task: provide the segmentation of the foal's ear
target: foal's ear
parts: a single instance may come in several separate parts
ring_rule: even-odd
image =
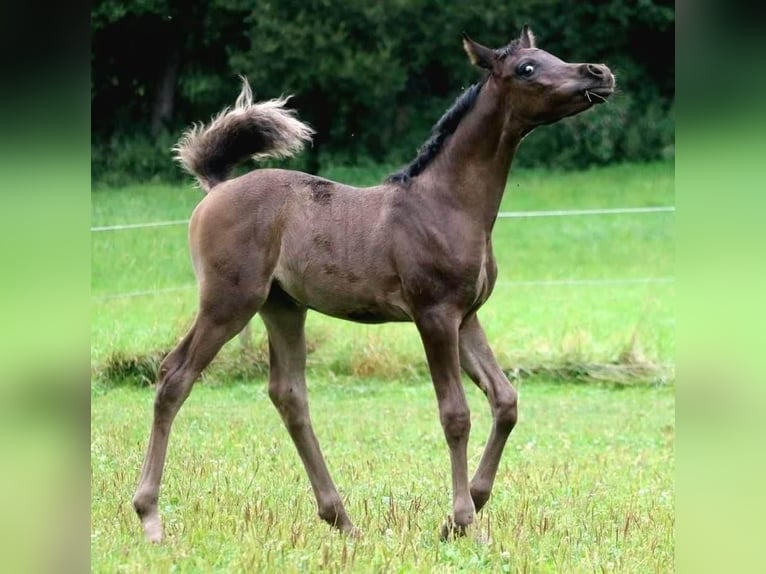
[[[487,69],[492,69],[494,54],[494,50],[486,47],[471,40],[465,32],[463,32],[463,46],[473,65]]]
[[[535,37],[527,24],[524,24],[521,33],[519,40],[519,44],[521,48],[535,48]]]

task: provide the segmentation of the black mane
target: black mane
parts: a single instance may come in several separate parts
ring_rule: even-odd
[[[487,79],[486,75],[482,80],[471,86],[463,92],[433,127],[429,139],[421,146],[415,159],[403,169],[389,176],[386,181],[392,183],[407,185],[411,179],[420,174],[438,154],[444,143],[455,130],[462,119],[472,108],[475,103],[481,88]],[[520,47],[520,41],[516,39],[499,49],[495,50],[496,56],[502,59],[516,52]]]
[[[420,174],[439,152],[444,143],[455,130],[462,119],[472,108],[476,101],[481,88],[485,82],[486,78],[469,87],[457,98],[455,102],[444,114],[433,127],[429,139],[421,146],[415,159],[401,170],[387,177],[387,182],[406,185],[413,178]]]

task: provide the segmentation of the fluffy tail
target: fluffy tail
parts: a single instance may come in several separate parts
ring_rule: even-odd
[[[247,158],[260,159],[271,157],[289,157],[301,150],[305,142],[311,141],[314,130],[294,117],[295,111],[283,108],[290,97],[281,98],[253,104],[252,92],[247,80],[243,77],[243,88],[233,108],[226,108],[213,118],[207,126],[203,124],[195,125],[186,131],[174,149],[176,158],[187,171],[196,177],[201,187],[207,192],[227,178],[232,168]]]

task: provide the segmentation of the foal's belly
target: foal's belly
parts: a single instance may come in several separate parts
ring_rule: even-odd
[[[309,304],[308,307],[327,315],[359,323],[376,324],[390,322],[406,322],[412,320],[406,311],[398,307],[386,304],[381,304],[377,302],[371,304],[367,302],[359,302],[359,304],[353,304],[342,307],[331,306],[315,307]]]
[[[340,272],[319,272],[308,267],[305,273],[298,274],[283,270],[275,274],[275,279],[283,291],[298,304],[330,316],[362,323],[376,323],[412,321],[411,313],[403,298],[398,280],[354,273],[350,271]]]

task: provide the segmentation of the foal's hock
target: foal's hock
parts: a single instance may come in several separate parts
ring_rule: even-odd
[[[292,155],[310,140],[313,131],[285,108],[286,99],[255,103],[246,80],[234,107],[225,109],[208,124],[190,129],[177,146],[177,158],[207,193],[192,215],[189,232],[192,259],[199,286],[199,311],[191,329],[160,366],[148,449],[133,502],[148,539],[158,543],[163,535],[157,500],[172,422],[199,375],[221,348],[258,312],[267,328],[270,354],[269,395],[280,414],[302,460],[317,501],[319,517],[348,534],[356,531],[330,476],[310,421],[305,380],[306,351],[304,325],[307,309],[358,322],[413,321],[420,332],[438,402],[440,418],[450,455],[453,497],[452,514],[442,528],[442,537],[463,534],[490,496],[504,446],[517,420],[517,394],[496,362],[476,313],[492,292],[498,274],[490,239],[513,157],[522,138],[534,128],[580,112],[607,99],[614,89],[614,76],[603,64],[571,64],[535,47],[534,36],[525,25],[519,38],[499,49],[486,48],[465,36],[462,44],[472,63],[484,70],[483,79],[467,89],[435,125],[431,136],[412,163],[377,186],[361,189],[294,171],[262,169],[228,180],[229,170],[244,159]],[[486,396],[494,419],[486,447],[473,478],[469,481],[466,454],[471,421],[460,377],[461,367]]]

